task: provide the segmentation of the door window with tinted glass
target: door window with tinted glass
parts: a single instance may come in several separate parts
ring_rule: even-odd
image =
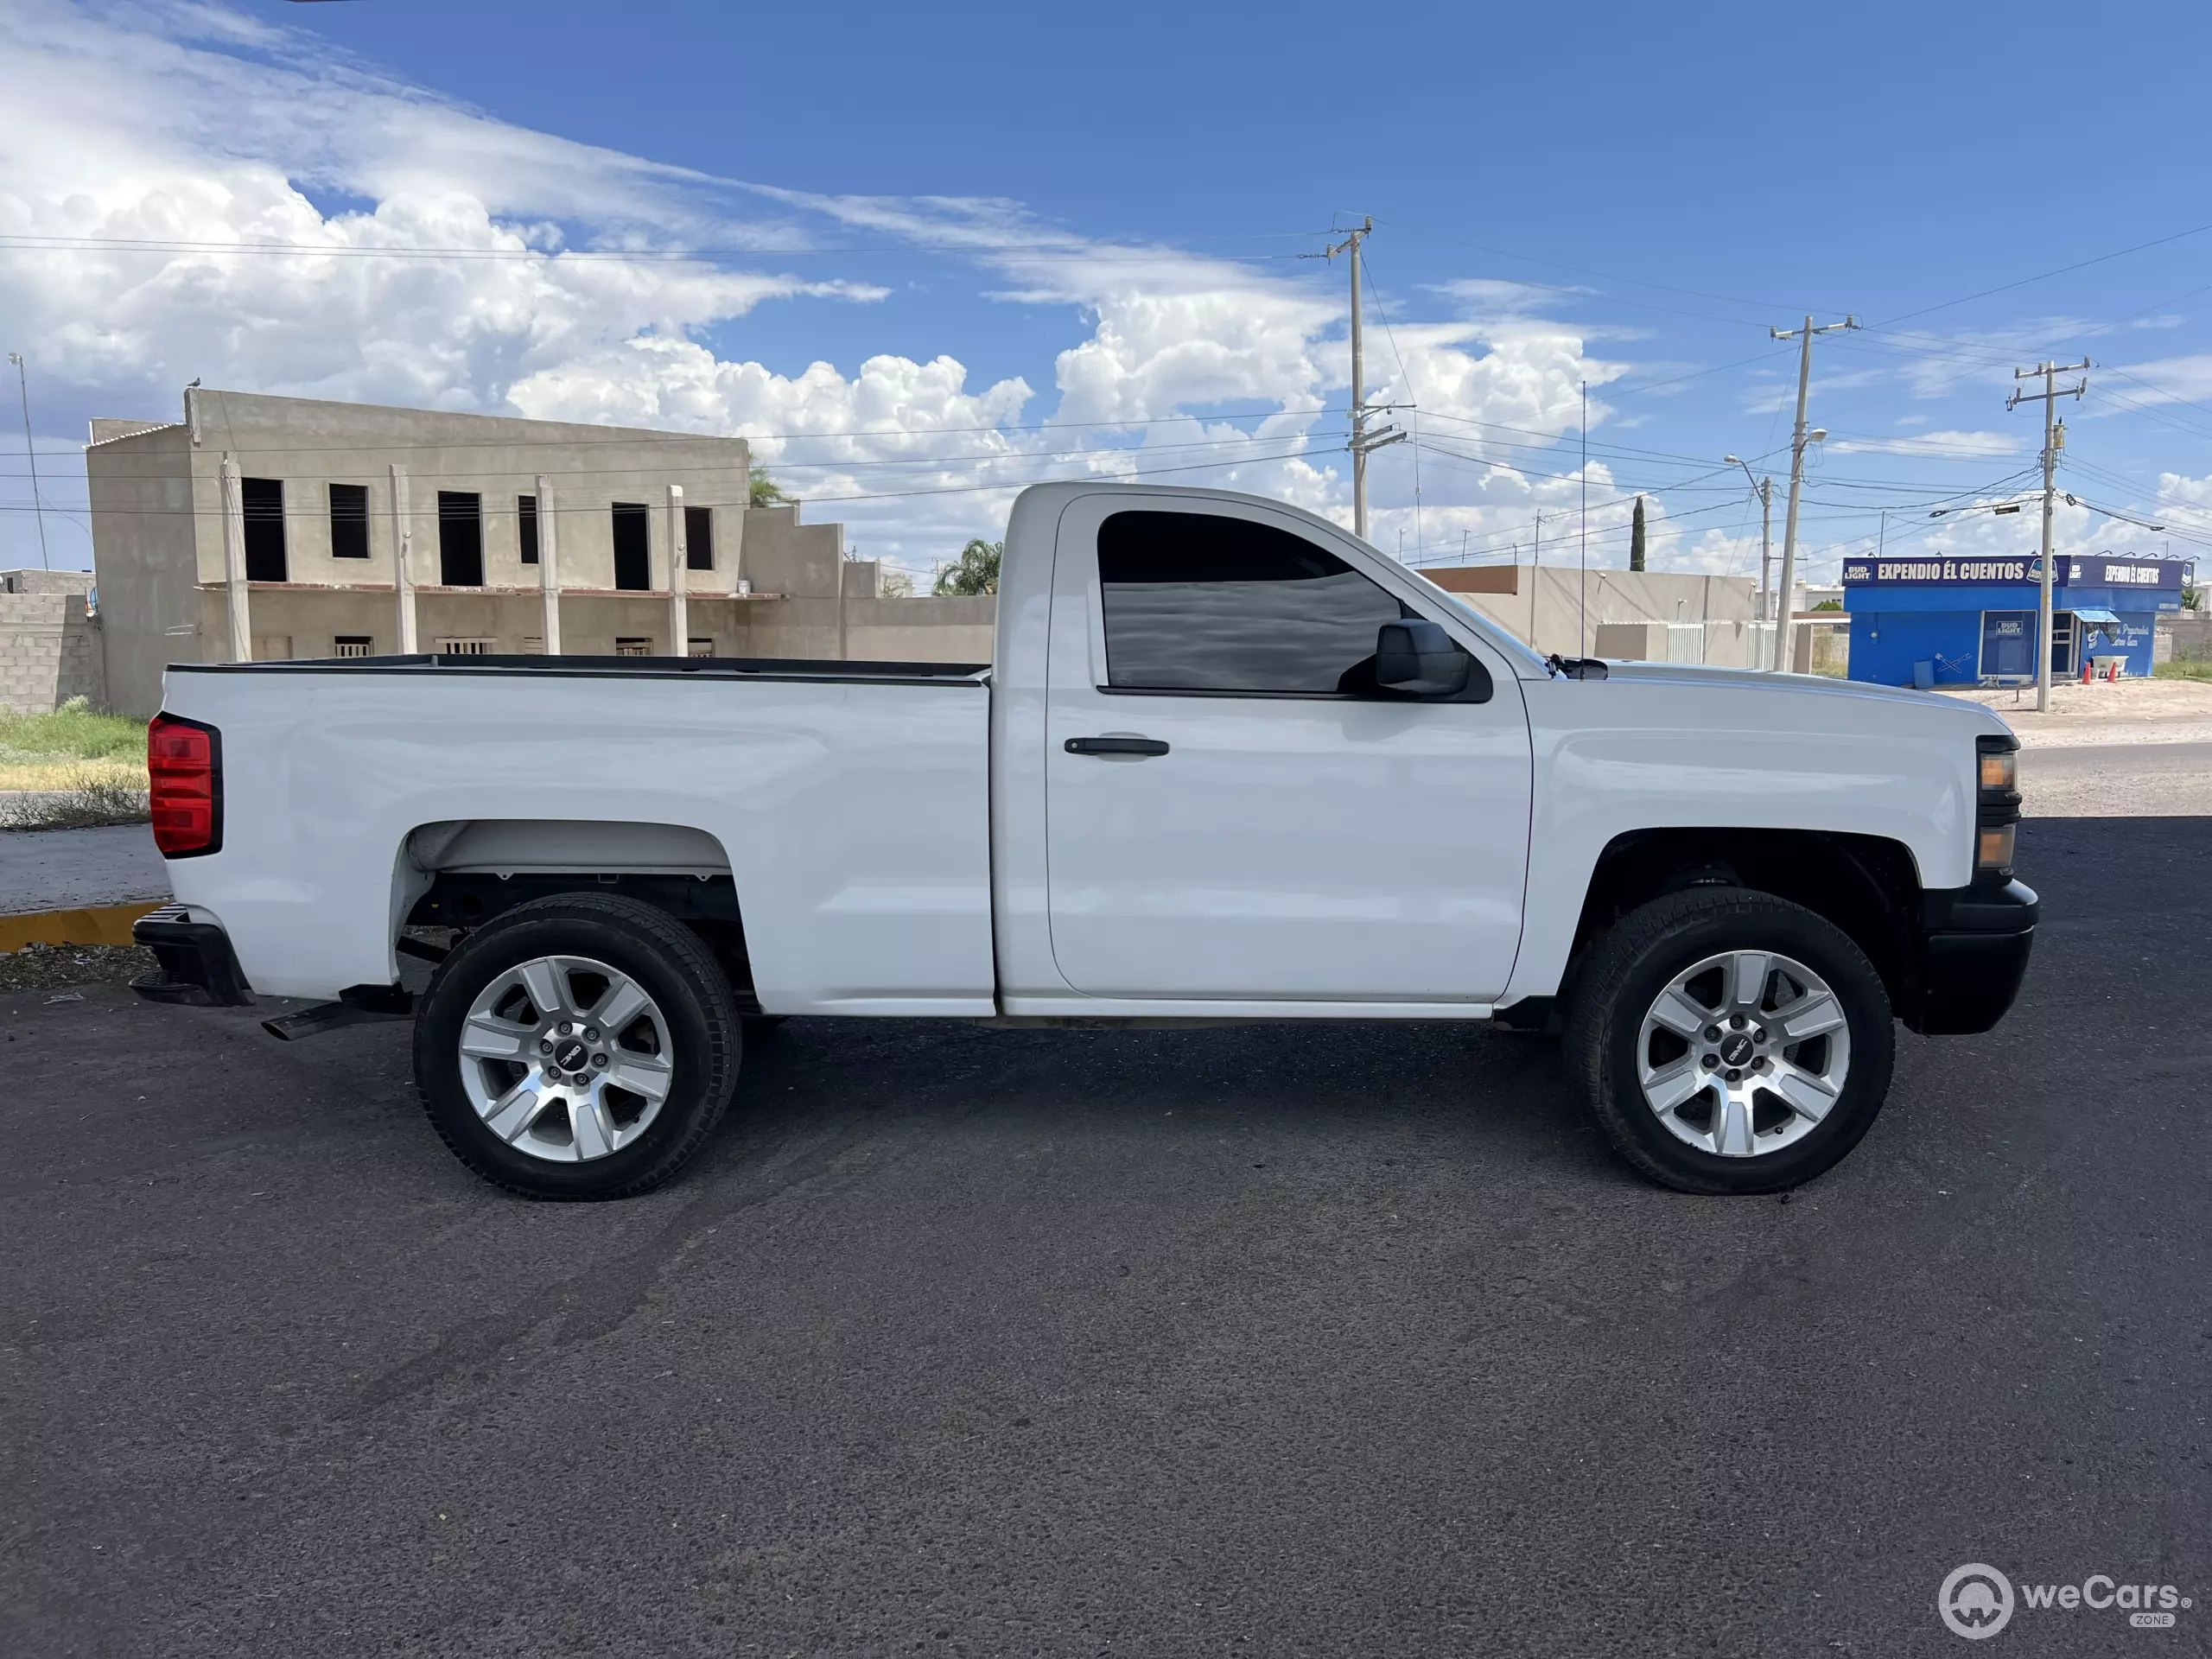
[[[1288,531],[1242,518],[1198,513],[1132,510],[1109,515],[1098,532],[1098,556],[1109,689],[1287,694],[1338,694],[1372,687],[1371,664],[1380,626],[1410,614],[1399,601],[1337,556]]]

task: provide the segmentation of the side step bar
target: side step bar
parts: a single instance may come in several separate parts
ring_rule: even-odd
[[[315,1004],[288,1014],[273,1017],[262,1022],[264,1030],[281,1040],[292,1041],[351,1026],[411,1018],[411,998],[383,987],[354,988],[385,993],[385,998],[356,1001],[343,1001]],[[351,989],[340,996],[353,996]]]

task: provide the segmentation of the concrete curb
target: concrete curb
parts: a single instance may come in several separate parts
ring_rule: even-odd
[[[13,953],[30,945],[128,945],[134,943],[130,931],[135,921],[170,900],[146,899],[119,905],[0,915],[0,954]]]

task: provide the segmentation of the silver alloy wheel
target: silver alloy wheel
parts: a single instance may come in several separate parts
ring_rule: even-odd
[[[1675,1136],[1703,1152],[1732,1158],[1758,1157],[1788,1147],[1812,1131],[1836,1103],[1848,1075],[1851,1036],[1844,1008],[1831,988],[1802,963],[1774,952],[1742,950],[1707,957],[1676,976],[1662,991],[1644,1017],[1637,1042],[1638,1080],[1649,1108]]]
[[[632,1143],[648,1129],[670,1091],[675,1056],[666,1020],[654,1001],[634,980],[607,963],[580,957],[557,956],[527,960],[500,974],[476,997],[465,1020],[458,1047],[462,1084],[474,1109],[491,1130],[518,1150],[552,1162],[578,1162],[603,1157]]]

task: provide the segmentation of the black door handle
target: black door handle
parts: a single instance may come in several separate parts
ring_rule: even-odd
[[[1170,752],[1170,744],[1162,741],[1131,736],[1102,736],[1067,739],[1065,744],[1065,750],[1071,754],[1098,756],[1122,755],[1145,757],[1165,755]]]

